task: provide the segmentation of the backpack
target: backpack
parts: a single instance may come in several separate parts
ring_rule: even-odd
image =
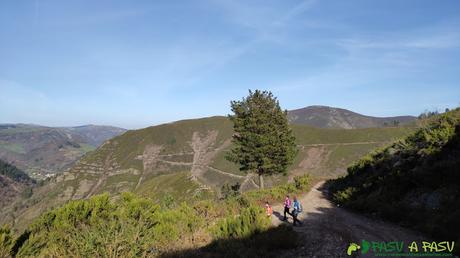
[[[297,201],[297,205],[298,203],[297,208],[298,208],[297,211],[298,213],[302,212],[302,204],[301,206],[300,202]]]

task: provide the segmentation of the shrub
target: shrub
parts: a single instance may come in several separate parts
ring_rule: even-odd
[[[302,175],[304,176],[295,177],[293,183],[289,183],[279,186],[274,187],[269,189],[260,189],[247,192],[244,195],[252,201],[258,203],[263,203],[266,201],[278,201],[283,199],[286,195],[291,194],[298,194],[304,192],[308,190],[310,186],[310,179],[308,175]]]
[[[333,200],[338,203],[342,204],[345,203],[350,200],[354,192],[356,192],[356,188],[352,187],[348,187],[343,190],[337,192],[333,194]]]
[[[367,155],[348,168],[348,174],[344,177],[329,181],[329,189],[333,200],[350,208],[379,215],[387,219],[422,230],[438,239],[458,239],[460,235],[460,223],[457,223],[460,212],[460,173],[460,108],[443,114],[428,118],[425,124],[412,134],[386,147]]]
[[[270,226],[270,222],[258,200],[267,196],[280,197],[287,193],[299,192],[308,188],[308,177],[298,177],[292,183],[270,189],[259,190],[221,200],[214,199],[197,201],[189,204],[185,203],[177,204],[167,196],[158,204],[153,200],[141,197],[131,193],[125,193],[112,200],[108,194],[97,195],[85,200],[72,201],[60,207],[44,213],[31,224],[13,243],[11,234],[8,228],[1,228],[0,233],[0,251],[2,256],[11,252],[12,255],[34,257],[65,257],[69,256],[78,257],[132,257],[157,255],[179,249],[195,245],[197,235],[202,239],[235,239],[250,238],[254,235],[267,230]]]
[[[230,197],[238,196],[240,193],[240,185],[238,181],[236,184],[232,185],[225,183],[221,188],[221,194],[223,199],[226,199]]]
[[[10,228],[6,225],[4,225],[4,226],[0,228],[0,257],[9,257],[11,254],[11,250],[13,242],[13,238],[12,237]]]
[[[296,176],[295,178],[294,176],[294,181],[295,187],[299,190],[304,191],[302,190],[307,190],[307,189],[309,185],[309,181],[310,181],[308,176]]]
[[[263,209],[255,206],[251,206],[243,209],[240,214],[235,216],[231,215],[225,218],[220,220],[216,225],[214,230],[214,234],[217,238],[221,238],[225,239],[230,238],[240,238],[247,237],[253,234],[261,231],[267,229],[270,224],[269,218],[265,215]]]

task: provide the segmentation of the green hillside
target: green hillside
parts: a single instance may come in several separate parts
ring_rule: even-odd
[[[166,194],[178,200],[185,200],[189,198],[200,198],[211,195],[218,195],[222,186],[226,183],[232,184],[239,183],[243,191],[254,189],[258,186],[258,177],[251,174],[247,175],[238,170],[238,166],[225,159],[226,152],[231,146],[232,124],[226,117],[211,117],[206,118],[180,121],[127,132],[108,141],[96,150],[88,153],[77,162],[71,169],[52,179],[45,185],[35,190],[31,199],[19,201],[0,211],[0,222],[10,222],[14,219],[18,227],[22,227],[46,210],[71,200],[76,200],[107,192],[114,196],[126,191],[137,193],[155,199]],[[295,175],[311,174],[315,176],[328,178],[343,174],[349,164],[375,148],[386,144],[411,132],[413,128],[406,127],[355,129],[322,129],[298,125],[293,125],[293,130],[297,139],[300,151],[287,175],[267,177],[265,183],[267,187],[287,182]]]
[[[410,116],[380,117],[376,117],[368,116],[353,112],[352,111],[340,108],[325,106],[310,106],[303,108],[289,111],[288,114],[289,122],[293,124],[299,124],[308,125],[320,128],[341,128],[345,129],[362,128],[368,128],[385,127],[410,123],[416,120],[416,117]]]
[[[460,225],[459,221],[460,211],[460,108],[446,113],[430,118],[423,127],[401,140],[366,156],[348,168],[348,175],[330,182],[330,189],[333,197],[336,202],[350,208],[369,213],[375,213],[383,217],[426,232],[438,239],[460,241]]]
[[[269,230],[270,220],[259,203],[263,200],[288,194],[301,194],[309,190],[310,182],[308,176],[296,178],[295,182],[270,189],[252,191],[244,194],[223,199],[209,198],[205,200],[197,200],[188,204],[170,200],[159,204],[148,198],[143,198],[132,193],[124,193],[116,200],[111,199],[108,194],[97,195],[85,200],[72,201],[60,207],[44,213],[22,232],[15,237],[8,227],[0,227],[0,256],[33,257],[134,257],[168,256],[185,249],[209,246],[205,252],[207,257],[215,257],[216,253],[226,253],[230,256],[265,257],[275,247],[293,248],[297,243],[281,244],[284,240],[294,238],[296,233],[283,227]],[[239,239],[259,236],[256,249],[238,242]],[[196,250],[188,255],[199,256],[203,251]],[[164,183],[168,180],[160,179]]]

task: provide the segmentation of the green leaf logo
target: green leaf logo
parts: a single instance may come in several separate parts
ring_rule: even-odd
[[[362,254],[366,254],[369,251],[370,247],[370,243],[368,241],[364,240],[363,239],[361,245],[362,247],[361,252]]]
[[[350,244],[347,250],[347,253],[350,257],[354,251],[356,251],[361,248],[358,244],[354,243],[350,243]]]

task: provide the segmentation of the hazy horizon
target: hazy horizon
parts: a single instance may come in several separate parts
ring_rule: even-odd
[[[290,110],[313,105],[323,105],[347,109],[364,115],[383,117],[405,115],[416,116],[427,110],[442,110],[460,105],[460,17],[460,2],[454,0],[441,3],[429,1],[279,1],[229,1],[211,0],[191,2],[152,1],[74,1],[37,0],[33,1],[0,1],[0,90],[2,97],[0,104],[0,123],[21,123],[51,126],[108,125],[131,129],[140,128],[178,120],[229,114],[231,101],[246,96],[249,89],[271,90],[278,98],[282,108]]]
[[[133,130],[140,129],[147,127],[159,125],[164,124],[172,123],[183,120],[196,119],[218,116],[227,116],[228,114],[218,114],[214,115],[185,118],[176,120],[160,122],[155,124],[147,125],[142,127],[138,127],[126,128],[125,127],[108,124],[97,124],[91,123],[83,124],[69,125],[61,124],[53,125],[41,124],[22,122],[4,122],[0,121],[0,125],[17,124],[31,125],[35,126],[56,127],[64,127],[69,128],[67,127],[93,126],[110,126],[119,127],[123,129]],[[348,110],[357,113],[361,115],[374,117],[381,118],[389,117],[408,116],[412,116],[416,117],[421,114],[411,115],[403,114],[391,116],[373,116],[361,113],[356,112],[352,110],[346,109]],[[327,106],[317,104],[319,105],[313,105],[297,108],[290,109],[287,111],[291,111],[295,110],[314,106],[325,107],[338,108],[342,107]],[[422,112],[433,111],[443,112],[446,110],[426,110]]]

